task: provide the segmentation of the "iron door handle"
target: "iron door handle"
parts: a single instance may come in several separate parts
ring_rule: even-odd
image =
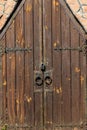
[[[52,81],[51,77],[50,76],[46,76],[45,78],[45,82],[47,85],[51,85]]]
[[[43,85],[43,81],[41,77],[39,75],[37,78],[36,76],[35,82],[37,86],[39,86]]]

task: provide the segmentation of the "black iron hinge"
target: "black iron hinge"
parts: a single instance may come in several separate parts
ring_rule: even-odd
[[[74,47],[59,47],[61,46],[54,47],[54,50],[57,51],[65,51],[69,50],[72,51],[76,51],[83,52],[84,56],[85,55],[87,54],[87,44],[83,44],[83,45],[76,48]]]
[[[4,48],[1,44],[0,46],[0,56],[1,56],[6,53],[13,52],[17,52],[17,51],[21,52],[19,51],[24,52],[31,52],[32,50],[33,49],[29,47],[21,48],[17,47],[11,48],[8,47]]]

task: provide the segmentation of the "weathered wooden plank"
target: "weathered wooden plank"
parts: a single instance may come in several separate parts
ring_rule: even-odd
[[[24,116],[25,118],[24,111],[24,52],[16,52],[16,105],[17,119],[17,123],[20,124],[20,123],[23,124],[24,122]],[[24,47],[24,34],[23,30],[24,32],[23,19],[23,15],[24,17],[23,12],[23,6],[22,8],[18,14],[16,18],[16,47]]]
[[[71,51],[71,75],[72,73],[71,78],[72,82],[71,80],[72,92],[72,122],[74,123],[78,123],[79,121],[79,99],[80,101],[79,96],[79,84],[80,86],[79,81],[80,73],[81,69],[80,71],[79,60],[79,52],[77,51],[73,52],[75,51]],[[73,24],[71,22],[71,47],[76,47],[76,49],[79,45],[79,34],[76,30]]]
[[[34,2],[34,9],[33,13],[34,11],[33,17],[34,15],[34,25],[33,23],[34,27],[34,76],[37,70],[38,71],[40,72],[40,68],[42,61],[42,0],[37,0],[35,1]],[[36,90],[41,89],[41,91],[39,92],[35,92],[34,95],[34,115],[35,113],[34,121],[34,125],[37,126],[39,126],[43,125],[43,97],[42,90],[43,86],[39,86],[39,88],[36,84],[34,80],[34,89]],[[36,126],[36,128],[35,130],[39,130],[38,129]]]
[[[25,9],[24,15],[25,21],[24,19],[25,31],[25,45],[26,49],[28,47],[32,48],[32,51],[30,53],[26,52],[25,53],[25,123],[29,124],[27,125],[32,125],[33,127],[34,123],[34,104],[33,89],[34,89],[33,86],[33,76],[34,78],[33,71],[33,2],[32,0],[28,1],[30,0],[26,0],[26,2],[24,6],[24,11]]]
[[[39,71],[40,70],[40,66],[42,61],[42,1],[41,0],[37,0],[35,1],[34,2],[34,70]]]
[[[44,105],[44,109],[47,109],[44,111],[47,113],[44,113],[45,122],[44,123],[46,124],[44,124],[47,130],[52,129],[53,121],[52,110],[53,112],[53,108],[52,104],[53,106],[53,101],[52,96],[53,96],[52,92],[46,92],[48,93],[45,92],[44,94],[45,98],[44,96],[45,101],[44,99],[44,104],[47,104],[45,105]],[[45,107],[46,107],[47,108],[45,108]]]
[[[71,102],[70,98],[71,100],[70,85],[70,79],[71,81],[70,72],[70,51],[68,50],[66,51],[62,51],[62,83],[61,88],[62,86],[61,90],[62,88],[62,114],[61,118],[62,116],[61,120],[62,118],[61,122],[65,124],[67,124],[71,123]],[[62,45],[63,49],[65,47],[70,47],[70,26],[69,22],[70,22],[69,18],[66,14],[65,12],[64,14],[64,10],[62,7],[61,12],[61,31]]]
[[[6,55],[5,53],[2,57],[2,84],[3,90],[2,88],[3,94],[3,102],[2,100],[3,104],[3,107],[2,105],[3,111],[3,118],[2,119],[5,124],[6,120],[7,108],[7,100],[6,96],[7,92],[7,78],[6,73],[7,75],[6,70],[7,63],[6,60]],[[6,41],[5,37],[6,36],[3,37],[1,42],[2,42],[3,47],[6,47],[6,44],[5,39]]]
[[[64,125],[62,124],[67,124],[71,123],[71,111],[70,96],[70,51],[66,50],[68,51],[62,51],[61,54],[61,84],[60,88],[61,98],[61,103],[60,101],[61,107],[61,124]],[[61,47],[63,48],[68,46],[69,48],[70,46],[70,39],[69,35],[70,37],[69,33],[70,35],[69,26],[70,28],[69,23],[69,19],[68,17],[64,11],[63,7],[61,7],[61,17],[60,15],[61,21],[61,25],[59,26],[61,26],[60,30],[61,28],[60,34],[61,32]],[[72,128],[64,127],[60,129],[64,130],[69,130]]]
[[[7,98],[7,106],[8,112],[9,124],[12,124],[12,126],[15,122],[15,54],[13,53],[8,53],[7,56],[7,95],[8,93]],[[10,48],[15,46],[15,42],[14,31],[14,20],[10,27],[6,33],[6,46]]]
[[[34,130],[39,130],[37,129],[41,127],[41,124],[43,128],[43,113],[42,112],[43,108],[42,104],[43,106],[42,102],[43,104],[43,97],[42,93],[35,93],[35,100],[34,98],[35,102],[35,109],[34,107],[35,113],[35,123],[36,129]]]
[[[43,48],[44,64],[46,65],[46,69],[48,72],[51,68],[52,70],[52,63],[53,65],[52,60],[53,60],[52,55],[52,16],[51,18],[52,14],[52,1],[48,0],[44,1],[43,2]],[[53,94],[50,92],[49,91],[47,93],[45,89],[49,89],[48,90],[51,88],[51,85],[46,85],[46,82],[44,85],[44,124],[47,128],[48,129],[50,128],[51,130],[53,119],[52,108],[53,98]],[[48,75],[52,78],[51,74]],[[46,78],[46,75],[45,76]]]
[[[0,110],[0,122],[4,122],[5,117],[6,103],[6,84],[4,86],[4,82],[7,83],[5,82],[6,80],[6,74],[5,76],[6,72],[6,67],[5,69],[6,65],[5,58],[7,57],[4,56],[2,57],[0,57],[0,107],[1,105]],[[5,36],[0,40],[0,44],[4,46],[5,46]],[[0,130],[1,128],[3,126],[0,126]]]
[[[53,5],[52,10],[53,8],[52,13],[52,36],[53,52],[53,85],[54,89],[53,98],[53,123],[55,124],[59,123],[57,124],[60,124],[61,118],[61,90],[60,92],[61,88],[60,90],[61,86],[61,52],[58,52],[54,51],[54,48],[58,46],[59,44],[61,47],[60,34],[61,36],[60,23],[60,9],[61,9],[60,5],[57,0],[53,0]]]
[[[51,25],[52,25],[51,13],[52,15],[52,1],[48,0],[44,1],[43,2],[43,49],[44,53],[43,51],[44,55],[44,63],[46,64],[46,68],[49,70],[50,69],[52,69],[52,38],[51,40],[52,36],[51,38],[52,31],[51,33],[52,29],[51,31],[52,27]]]
[[[80,56],[80,70],[81,68],[80,77],[80,89],[79,87],[80,91],[80,103],[79,101],[80,105],[80,122],[83,122],[85,118],[85,109],[86,111],[85,104],[85,97],[86,99],[85,95],[86,81],[86,74],[87,76],[86,71],[86,55],[85,57],[81,51]],[[80,34],[80,43],[79,43],[81,47],[84,43],[85,45],[85,40]]]

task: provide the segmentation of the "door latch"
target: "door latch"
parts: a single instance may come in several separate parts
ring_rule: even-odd
[[[46,71],[46,67],[42,62],[41,67],[41,71],[44,72]]]

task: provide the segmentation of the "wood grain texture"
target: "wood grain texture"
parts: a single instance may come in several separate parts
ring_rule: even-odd
[[[8,112],[9,122],[12,124],[16,123],[15,122],[15,53],[10,53],[8,54],[7,55],[7,104]],[[6,33],[6,46],[10,48],[13,47],[15,47],[15,43],[14,28],[14,20],[10,27]]]
[[[1,63],[0,63],[2,66],[1,70],[2,68],[2,73],[0,70],[1,74],[0,72],[1,75],[0,76],[1,80],[0,80],[2,88],[0,89],[1,91],[0,90],[1,94],[1,97],[0,102],[1,100],[1,105],[0,114],[2,114],[1,117],[2,115],[1,121],[4,122],[6,122],[3,120],[6,120],[5,113],[6,115],[6,110],[5,112],[6,108],[6,81],[5,83],[6,79],[6,55],[3,55],[2,59],[1,57]],[[5,47],[5,36],[0,40],[2,41],[0,41],[3,46]],[[0,127],[1,129],[1,125]]]
[[[0,123],[2,121],[3,113],[3,93],[2,80],[2,57],[0,57]],[[0,128],[1,130],[1,126]]]
[[[82,56],[84,55],[81,53],[80,54],[80,66],[81,70],[80,75],[80,98],[79,96],[80,103],[79,101],[80,107],[80,122],[83,122],[85,117],[86,112],[85,114],[86,109],[85,102],[85,94],[86,80],[86,56]],[[80,35],[80,43],[79,43],[81,47],[83,45],[85,41],[83,37]]]
[[[24,52],[16,52],[16,105],[17,119],[17,123],[20,124],[22,123],[23,125],[24,121],[24,116],[25,118],[24,113]],[[16,27],[16,47],[24,47],[24,34],[23,29],[24,31],[23,18],[23,6],[22,8],[18,14],[16,18],[16,25],[15,23]]]
[[[33,90],[34,92],[33,88],[34,90],[33,83],[33,65],[34,67],[33,63],[34,65],[33,61],[34,63],[33,54],[33,1],[31,0],[29,1],[27,0],[24,6],[24,23],[25,27],[23,28],[25,28],[24,33],[25,31],[24,37],[25,45],[23,45],[27,48],[28,47],[32,48],[32,51],[30,53],[26,52],[25,53],[25,75],[24,73],[25,77],[25,86],[24,90],[25,104],[25,123],[26,123],[30,125],[34,125],[34,103]]]
[[[33,15],[34,19],[34,24],[33,22],[34,30],[34,70],[39,71],[42,60],[42,1],[40,0],[35,0],[33,4],[34,4],[34,11],[33,9],[34,15],[33,13],[34,17]]]
[[[77,123],[79,122],[79,84],[80,86],[79,81],[80,73],[81,69],[80,71],[79,60],[79,52],[77,51],[75,52],[71,51],[71,71],[72,77],[71,75],[72,85],[71,83],[72,87],[72,122]],[[71,47],[78,47],[79,45],[79,34],[76,30],[72,23],[71,24]]]
[[[61,88],[62,86],[61,90],[62,88],[62,114],[61,118],[62,116],[61,120],[62,118],[61,122],[65,124],[70,123],[71,121],[71,100],[70,96],[71,98],[70,87],[71,76],[70,73],[70,51],[68,50],[66,51],[62,51],[62,66],[61,64],[62,68],[62,83]],[[61,36],[62,40],[61,43],[62,41],[62,46],[63,48],[68,46],[69,48],[70,46],[70,28],[69,30],[70,26],[70,22],[68,17],[67,14],[64,13],[64,9],[62,7],[61,12],[61,22],[62,20],[61,25]]]
[[[52,69],[52,0],[45,0],[47,1],[43,1],[43,49],[44,53],[43,51],[44,59],[44,64],[45,62],[46,68],[47,70]]]
[[[52,63],[53,65],[52,60],[53,60],[52,55],[52,0],[45,0],[47,1],[43,1],[43,51],[44,63],[46,66],[46,71],[52,70]],[[45,81],[44,83],[44,124],[46,127],[46,129],[51,129],[53,122],[53,115],[52,113],[53,109],[53,105],[52,107],[53,103],[53,93],[51,92],[49,92],[50,89],[52,88],[51,85],[46,85]],[[49,73],[48,75],[52,78],[52,77]],[[48,89],[48,91],[48,92],[45,90]],[[46,77],[45,75],[44,78]]]
[[[61,86],[61,52],[58,52],[57,54],[57,52],[53,50],[53,85],[54,90],[53,97],[53,123],[56,124],[58,123],[59,125],[61,122],[61,94],[60,90]],[[53,8],[52,15],[52,41],[53,49],[57,46],[59,46],[57,45],[61,46],[61,32],[60,27],[61,25],[60,12],[61,7],[60,4],[57,3],[58,1],[56,0],[54,0],[52,6],[53,4],[52,10]],[[56,6],[56,2],[57,4]],[[59,35],[56,35],[57,34]]]
[[[60,50],[58,51],[54,49],[57,47],[72,47],[77,48],[81,46],[85,43],[85,38],[79,33],[77,28],[73,23],[71,18],[68,16],[63,7],[58,0],[27,0],[23,6],[18,13],[16,17],[8,29],[5,35],[1,41],[4,47],[15,48],[13,47],[23,48],[27,48],[27,47],[31,48],[31,52],[24,51],[8,52],[2,56],[2,85],[3,87],[0,94],[2,108],[0,108],[0,112],[3,116],[4,123],[7,123],[14,126],[17,125],[20,127],[16,129],[18,130],[80,130],[75,124],[79,125],[83,123],[87,114],[86,109],[86,90],[87,76],[86,72],[87,62],[86,56],[83,55],[83,53],[76,50]],[[44,82],[41,86],[36,85],[35,79],[39,73]],[[46,85],[46,81],[44,79],[48,74],[52,79],[51,85]],[[45,72],[41,72],[41,65],[43,62],[46,66]],[[8,130],[17,130],[14,128],[8,128]],[[32,126],[32,128],[27,127],[24,125]],[[24,127],[23,129],[20,125]]]
[[[33,4],[34,6],[34,11],[33,9],[34,13],[33,15],[34,21],[33,25],[34,27],[34,75],[35,73],[35,72],[39,71],[41,74],[41,69],[40,69],[42,61],[42,0],[35,0]],[[35,92],[34,95],[34,116],[35,114],[34,119],[34,124],[36,127],[36,129],[34,130],[38,130],[38,126],[42,126],[41,125],[43,126],[43,95],[42,91],[43,85],[39,86],[38,87],[34,81],[34,89],[37,90],[42,90],[39,92]]]
[[[6,71],[7,69],[6,68],[7,64],[6,59],[7,58],[5,53],[2,58],[2,82],[3,90],[2,88],[3,92],[3,101],[2,99],[3,103],[3,108],[2,106],[3,110],[3,122],[5,123],[6,122],[7,110],[7,96],[6,98],[7,90],[7,80],[6,73],[7,75]],[[4,47],[6,47],[6,43],[5,40],[6,42],[6,38],[5,35],[2,39],[2,43]]]

